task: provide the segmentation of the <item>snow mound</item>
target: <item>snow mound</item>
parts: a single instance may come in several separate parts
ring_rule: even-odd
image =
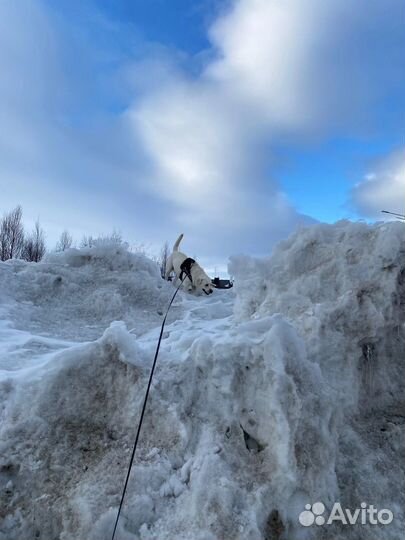
[[[89,264],[113,271],[119,270],[124,271],[130,270],[142,273],[146,275],[157,277],[159,273],[158,265],[140,253],[133,253],[129,251],[127,244],[107,243],[79,249],[71,248],[61,252],[51,252],[46,257],[47,262],[62,264],[73,267],[77,267],[84,266]]]
[[[350,408],[359,404],[372,409],[388,406],[399,397],[387,391],[392,383],[396,383],[404,364],[399,361],[404,327],[405,231],[402,223],[381,224],[373,226],[342,221],[334,225],[321,225],[303,230],[279,245],[270,259],[262,260],[235,257],[231,260],[230,269],[236,279],[235,317],[239,320],[254,319],[278,313],[291,323],[304,340],[308,356],[322,368],[324,374],[334,387],[345,394],[344,407]],[[368,378],[368,385],[360,384],[359,374]],[[370,390],[377,402],[370,399]]]
[[[321,225],[306,229],[283,242],[269,259],[232,258],[229,272],[235,276],[235,291],[216,291],[209,297],[183,299],[178,319],[166,327],[156,373],[117,534],[117,540],[301,540],[309,539],[396,540],[403,533],[404,483],[404,367],[405,244],[403,224],[370,225],[341,222],[333,226]],[[7,540],[49,539],[72,540],[108,540],[111,536],[159,330],[152,320],[149,331],[136,337],[123,322],[112,323],[98,340],[85,343],[64,343],[29,368],[5,371],[1,379],[0,478],[0,503],[4,517],[0,538]],[[319,501],[330,510],[335,500],[353,511],[363,502],[394,512],[391,525],[333,525],[303,527],[297,518],[307,504]],[[101,256],[79,264],[80,256],[73,252],[64,254],[63,263],[47,260],[46,275],[64,269],[68,276],[91,275],[100,264],[100,276],[107,273]],[[124,254],[114,278],[119,284],[127,272]],[[13,269],[20,277],[19,285],[28,291],[27,269]],[[65,293],[63,315],[67,316],[72,298]],[[13,342],[16,349],[25,336],[18,333]],[[74,326],[77,312],[71,311],[68,325]]]
[[[0,466],[0,478],[8,488],[1,493],[3,509],[11,506],[15,510],[6,517],[0,538],[10,539],[59,538],[62,530],[64,537],[76,537],[74,530],[78,523],[83,527],[83,521],[89,528],[88,516],[94,494],[87,498],[81,484],[97,486],[97,491],[104,490],[103,497],[107,497],[110,489],[105,481],[105,471],[113,469],[118,478],[121,471],[119,461],[113,459],[113,448],[118,445],[126,451],[130,450],[125,434],[133,428],[142,393],[144,355],[122,323],[113,323],[100,340],[90,343],[77,345],[57,354],[28,377],[3,379],[0,384],[1,396],[7,396],[7,405],[4,411]],[[83,508],[77,501],[82,492]]]
[[[128,252],[125,245],[107,244],[89,248],[65,250],[65,252],[49,254],[43,263],[27,263],[23,261],[9,261],[0,264],[0,301],[7,305],[8,311],[5,317],[11,319],[16,328],[49,334],[64,339],[84,340],[97,338],[109,323],[116,319],[124,320],[138,334],[143,333],[153,324],[157,325],[172,293],[172,287],[160,277],[159,266],[144,255]]]

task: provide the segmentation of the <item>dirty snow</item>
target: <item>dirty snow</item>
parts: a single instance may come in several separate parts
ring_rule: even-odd
[[[292,540],[309,539],[398,540],[404,531],[404,385],[405,229],[401,223],[371,225],[341,222],[304,229],[279,245],[270,258],[231,257],[229,271],[235,278],[235,289],[197,298],[180,292],[166,328],[141,438],[116,538],[122,540]],[[56,254],[39,264],[11,261],[0,264],[0,540],[108,540],[111,535],[162,317],[173,290],[172,285],[161,280],[155,263],[115,245]],[[322,501],[329,510],[335,501],[354,510],[364,501],[395,513],[391,525],[302,527],[297,518],[307,503]]]

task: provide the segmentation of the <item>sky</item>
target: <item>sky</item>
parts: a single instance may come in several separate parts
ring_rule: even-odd
[[[84,234],[96,236],[118,230],[129,243],[156,253],[167,239],[171,245],[181,231],[185,234],[183,249],[212,267],[224,265],[229,255],[237,253],[267,255],[275,243],[299,227],[342,219],[384,220],[382,209],[405,213],[405,155],[404,132],[405,78],[405,14],[401,0],[183,0],[1,0],[0,9],[0,214],[21,203],[28,229],[39,218],[51,249],[62,231],[67,228],[78,243]]]

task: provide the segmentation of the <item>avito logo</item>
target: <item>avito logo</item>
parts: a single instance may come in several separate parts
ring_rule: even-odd
[[[393,520],[393,514],[391,510],[387,509],[383,509],[379,510],[372,505],[362,502],[359,508],[352,510],[345,508],[344,510],[339,502],[335,502],[328,517],[323,516],[327,507],[321,502],[317,502],[313,504],[305,504],[305,510],[299,514],[299,521],[303,526],[308,527],[314,524],[319,526],[332,524],[335,522],[339,522],[344,525],[352,525],[359,524],[364,525],[368,524],[375,525],[389,525]]]

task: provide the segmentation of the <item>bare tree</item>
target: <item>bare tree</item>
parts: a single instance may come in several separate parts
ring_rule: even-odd
[[[101,235],[97,237],[83,235],[80,245],[80,248],[88,248],[111,245],[113,244],[119,245],[123,244],[122,236],[120,232],[114,229],[112,233],[104,235]]]
[[[170,251],[169,250],[169,245],[167,241],[166,241],[163,246],[160,253],[159,262],[160,270],[162,279],[163,278],[165,278],[167,266],[167,262],[169,255]]]
[[[38,220],[37,219],[34,229],[30,235],[26,237],[23,248],[22,252],[22,256],[25,260],[33,262],[39,262],[43,257],[46,251],[45,242],[45,237],[43,229],[41,228]]]
[[[114,229],[112,233],[106,237],[108,241],[109,241],[114,244],[121,245],[123,242],[122,236],[121,232],[120,232],[115,229]]]
[[[17,258],[21,256],[24,243],[24,231],[22,223],[22,210],[21,206],[17,206],[14,210],[3,216],[0,226],[0,259],[4,261],[13,258]]]
[[[83,248],[94,247],[95,243],[95,239],[91,236],[88,236],[84,235],[80,243],[80,248]]]
[[[73,239],[71,234],[66,230],[64,230],[61,234],[59,240],[56,245],[56,251],[59,252],[64,251],[68,249],[72,246]]]

